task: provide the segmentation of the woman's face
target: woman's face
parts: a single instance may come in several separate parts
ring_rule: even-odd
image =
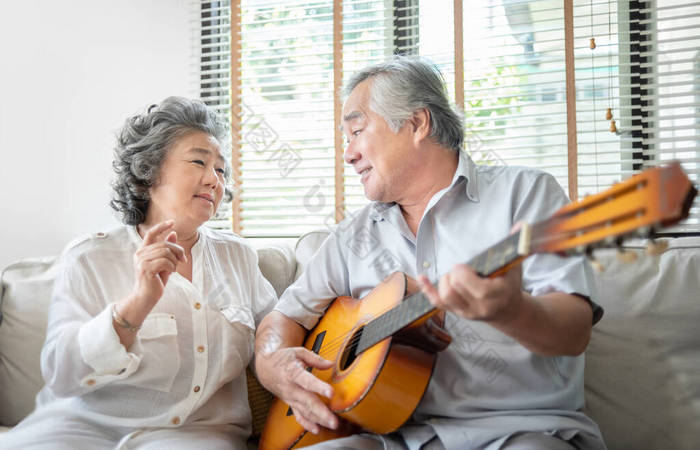
[[[216,211],[224,193],[224,183],[225,165],[218,141],[209,134],[199,131],[193,131],[176,140],[168,152],[161,168],[158,184],[149,190],[151,199],[145,223],[154,224],[164,220],[173,219],[178,227],[195,229],[211,218]]]

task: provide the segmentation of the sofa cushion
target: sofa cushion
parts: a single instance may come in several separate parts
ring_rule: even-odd
[[[13,426],[34,409],[34,397],[44,384],[40,370],[40,352],[44,342],[48,308],[53,282],[58,266],[56,257],[24,259],[5,268],[1,276],[2,295],[0,299],[3,320],[0,324],[0,406],[0,425]]]
[[[700,237],[671,239],[669,248],[659,256],[646,256],[642,242],[631,243],[624,247],[638,256],[634,264],[619,262],[614,250],[601,250],[594,254],[606,269],[597,276],[598,301],[605,309],[605,316],[594,328],[586,356],[585,386],[586,390],[586,411],[599,425],[610,449],[653,449],[660,448],[691,449],[700,444],[700,351]]]
[[[296,270],[295,279],[299,277],[314,254],[318,250],[330,233],[330,230],[316,230],[303,234],[297,241],[294,252],[297,263]]]
[[[262,274],[272,285],[278,297],[279,297],[286,288],[295,279],[296,271],[296,263],[294,253],[289,246],[283,245],[275,245],[257,249],[258,258],[259,258],[258,264]]]

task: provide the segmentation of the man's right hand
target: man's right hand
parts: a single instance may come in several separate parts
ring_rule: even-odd
[[[318,396],[331,398],[333,394],[333,387],[307,371],[307,367],[317,368],[323,370],[331,368],[334,363],[302,347],[291,345],[299,345],[303,340],[306,331],[295,322],[277,311],[273,311],[261,322],[256,339],[256,358],[255,363],[258,379],[267,389],[291,407],[297,422],[310,432],[317,434],[321,426],[335,430],[339,424],[339,419]]]

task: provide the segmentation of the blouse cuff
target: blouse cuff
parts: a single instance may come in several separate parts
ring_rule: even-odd
[[[104,377],[103,381],[126,378],[138,368],[141,358],[132,353],[127,352],[114,328],[112,321],[112,304],[109,304],[102,312],[86,323],[81,326],[78,335],[78,342],[82,358],[86,364],[93,368],[94,373],[87,375],[86,380],[88,385],[97,384]]]

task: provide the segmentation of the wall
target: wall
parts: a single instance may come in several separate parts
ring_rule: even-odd
[[[56,254],[75,236],[116,225],[118,220],[109,207],[112,151],[115,133],[127,116],[170,95],[197,96],[197,4],[189,0],[70,0],[35,0],[30,2],[0,1],[0,268],[19,258]]]

